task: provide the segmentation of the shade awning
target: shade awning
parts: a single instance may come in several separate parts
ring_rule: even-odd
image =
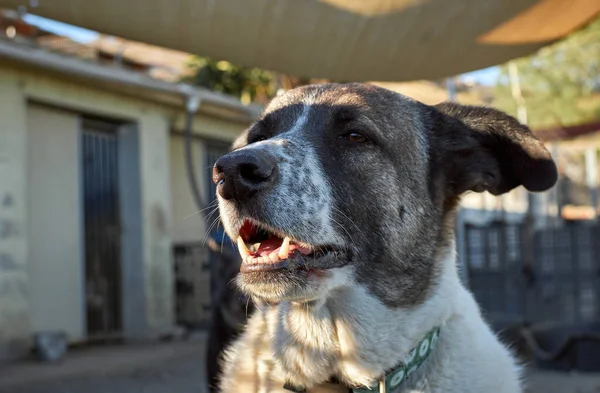
[[[596,0],[282,0],[104,0],[100,1],[78,0],[0,0],[0,6],[11,8],[25,7],[31,13],[108,34],[245,65],[259,67],[294,75],[345,81],[397,81],[439,78],[487,67],[529,54],[549,43],[566,35],[587,22],[600,12],[600,1]]]

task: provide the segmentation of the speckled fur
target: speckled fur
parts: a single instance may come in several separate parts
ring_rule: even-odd
[[[448,104],[431,107],[378,87],[358,84],[340,85],[330,84],[295,89],[274,99],[261,119],[236,141],[233,154],[259,154],[277,163],[274,186],[243,203],[219,199],[224,227],[234,239],[245,216],[253,218],[309,244],[346,247],[348,260],[315,278],[290,270],[240,274],[237,285],[254,298],[259,310],[252,316],[242,337],[226,352],[221,388],[223,392],[282,392],[285,381],[307,387],[310,392],[347,391],[347,387],[326,383],[333,376],[348,386],[369,386],[382,374],[399,363],[428,330],[441,324],[441,336],[431,358],[401,387],[403,391],[436,392],[520,392],[520,370],[510,352],[497,339],[485,323],[471,294],[461,285],[457,272],[453,233],[455,210],[461,193],[468,191],[503,193],[522,184],[537,192],[553,186],[557,173],[549,154],[525,127],[499,111]],[[353,145],[341,138],[347,130],[361,132],[370,138],[370,143]]]

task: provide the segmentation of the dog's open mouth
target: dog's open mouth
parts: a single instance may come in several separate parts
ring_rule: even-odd
[[[301,263],[290,263],[295,261],[300,262],[301,257],[313,257],[313,259],[337,252],[336,248],[328,246],[315,246],[296,240],[285,234],[269,228],[257,222],[246,219],[240,229],[237,244],[242,259],[241,272],[267,271],[284,268],[309,269],[308,265]]]

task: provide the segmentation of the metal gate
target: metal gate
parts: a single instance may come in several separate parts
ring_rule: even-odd
[[[526,240],[524,223],[513,224],[498,222],[483,226],[466,224],[466,245],[465,250],[469,276],[469,287],[491,322],[502,325],[508,322],[524,321],[530,323],[565,323],[582,326],[600,318],[600,226],[597,222],[567,222],[559,227],[549,227],[534,231],[531,245],[531,260],[526,264],[525,252]]]
[[[115,126],[101,122],[85,120],[83,124],[82,141],[83,204],[85,247],[86,306],[88,337],[93,338],[109,338],[119,334],[122,328],[121,305],[121,246],[120,242],[121,232],[119,204],[118,157],[118,140]]]

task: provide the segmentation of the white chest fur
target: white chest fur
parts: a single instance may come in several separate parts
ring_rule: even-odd
[[[409,380],[403,387],[406,391],[457,392],[520,392],[519,370],[508,351],[498,341],[483,320],[472,297],[460,284],[452,256],[445,261],[441,278],[426,301],[410,309],[390,309],[357,283],[340,286],[331,290],[327,298],[312,305],[282,302],[275,306],[261,305],[257,313],[251,317],[246,331],[228,353],[222,387],[223,392],[257,391],[262,392],[286,392],[282,387],[286,381],[309,388],[309,392],[346,391],[338,386],[322,384],[334,375],[348,385],[369,385],[386,371],[395,366],[432,327],[440,325],[443,329],[435,349],[414,379],[416,385]],[[350,270],[338,269],[336,281],[349,283],[353,274]]]

